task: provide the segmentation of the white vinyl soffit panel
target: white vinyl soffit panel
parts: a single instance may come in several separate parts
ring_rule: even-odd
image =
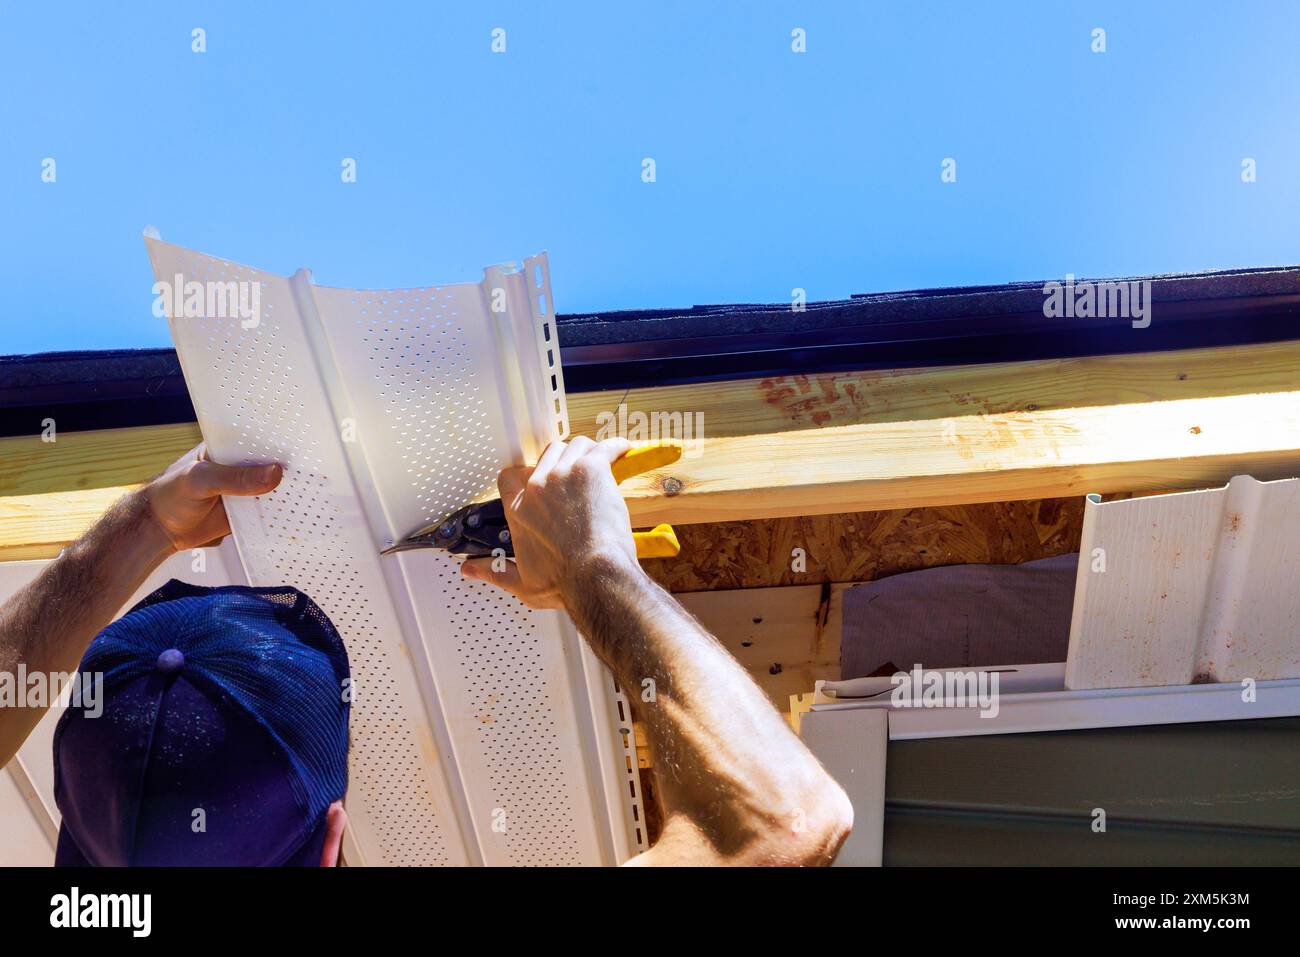
[[[168,319],[210,457],[224,463],[279,461],[286,466],[281,486],[267,496],[226,500],[238,553],[251,585],[293,585],[311,596],[331,618],[347,643],[355,683],[348,804],[351,840],[344,847],[350,863],[424,865],[589,865],[618,863],[637,852],[644,835],[626,705],[606,672],[560,612],[533,612],[499,590],[460,579],[458,560],[432,549],[380,557],[390,542],[474,500],[494,494],[499,469],[534,460],[546,443],[569,431],[545,254],[485,270],[482,282],[388,291],[362,291],[316,287],[305,270],[284,278],[164,243],[147,230],[146,243],[163,296],[177,284],[205,297],[203,305],[174,293]],[[219,300],[243,292],[250,307],[255,288],[260,306],[255,320]]]
[[[1065,680],[1068,689],[1143,687],[1300,677],[1300,479],[1260,482],[1249,476],[1236,476],[1223,488],[1105,502],[1093,494],[1086,501]]]

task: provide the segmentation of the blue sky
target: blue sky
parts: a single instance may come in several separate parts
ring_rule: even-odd
[[[1299,262],[1300,4],[1144,3],[440,3],[298,4],[259,2],[6,3],[0,22],[0,270],[10,300],[0,322],[0,353],[168,345],[166,324],[151,315],[151,275],[140,232],[153,223],[167,240],[284,274],[308,265],[320,284],[381,288],[478,279],[482,266],[549,249],[556,306],[562,312],[716,302],[788,301],[794,286],[818,300],[862,292],[1059,277],[1139,274]],[[357,159],[357,183],[340,182],[342,158]],[[207,53],[191,53],[192,28],[206,29]],[[490,52],[492,28],[505,28],[507,53]],[[807,53],[790,51],[792,28],[806,29]],[[957,182],[940,182],[943,158],[957,159]],[[1257,160],[1257,183],[1241,182],[1242,158]],[[1106,29],[1106,53],[1090,51],[1092,28]],[[57,182],[41,182],[43,158],[56,158]],[[655,158],[657,182],[641,182],[642,158]]]

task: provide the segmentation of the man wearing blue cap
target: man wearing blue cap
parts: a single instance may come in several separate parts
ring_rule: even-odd
[[[78,708],[64,710],[54,734],[55,797],[62,816],[55,865],[178,866],[318,866],[336,863],[345,819],[341,802],[346,791],[350,676],[343,643],[327,617],[307,596],[291,588],[202,587],[171,580],[94,638],[80,666],[83,673],[102,674],[106,702],[101,717]]]
[[[224,466],[208,461],[202,445],[186,454],[147,486],[120,499],[100,520],[0,608],[0,671],[14,673],[22,663],[28,673],[54,674],[75,671],[89,643],[165,559],[179,551],[214,544],[230,533],[221,495],[259,495],[275,489],[282,475],[280,466]],[[44,707],[0,708],[0,767],[9,761],[42,716]]]
[[[336,862],[344,818],[339,802],[346,786],[347,661],[337,634],[310,600],[291,589],[202,589],[172,581],[100,634],[88,650],[82,668],[102,670],[111,700],[98,720],[70,711],[56,731],[56,795],[64,817],[57,855],[62,864],[304,864]],[[550,444],[535,467],[505,469],[498,482],[518,561],[498,569],[490,558],[466,561],[462,575],[504,588],[532,607],[563,608],[624,688],[654,679],[657,697],[642,713],[662,789],[665,821],[659,842],[632,864],[825,864],[831,862],[853,825],[848,799],[736,660],[638,565],[626,508],[609,466],[629,449],[627,441],[578,439]],[[224,467],[205,461],[198,449],[140,492],[127,497],[0,611],[0,667],[70,671],[86,644],[168,553],[211,543],[230,532],[220,495],[267,493],[279,483],[280,467]],[[0,764],[9,759],[39,717],[39,709],[0,709]]]
[[[223,466],[206,460],[200,446],[143,489],[123,497],[100,521],[0,609],[0,672],[65,673],[76,670],[103,675],[103,715],[76,708],[64,711],[54,735],[55,796],[63,818],[55,858],[59,865],[331,865],[337,862],[343,829],[348,720],[348,662],[341,639],[312,600],[292,589],[202,588],[172,580],[117,621],[103,627],[160,563],[172,553],[214,543],[230,532],[221,495],[261,495],[277,487],[280,466]],[[0,766],[11,758],[44,711],[21,704],[0,709]]]

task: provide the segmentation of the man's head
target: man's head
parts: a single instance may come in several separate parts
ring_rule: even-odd
[[[61,718],[54,737],[55,797],[63,818],[56,857],[57,865],[181,865],[312,866],[336,863],[345,816],[340,806],[346,787],[350,676],[345,648],[329,620],[308,597],[291,588],[201,587],[171,581],[101,632],[87,649],[80,670],[103,675],[104,707],[99,718],[71,708]]]

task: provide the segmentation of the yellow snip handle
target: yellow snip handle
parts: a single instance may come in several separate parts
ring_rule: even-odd
[[[610,466],[617,483],[633,476],[672,464],[678,460],[682,453],[682,446],[672,443],[659,443],[632,448]],[[680,553],[680,545],[671,524],[660,524],[650,531],[633,533],[638,559],[674,557]]]
[[[629,478],[676,462],[682,454],[682,446],[674,443],[657,443],[632,448],[612,464],[611,468],[617,484]]]
[[[680,553],[680,544],[671,525],[661,524],[649,531],[639,532],[632,532],[638,559],[674,557]]]

